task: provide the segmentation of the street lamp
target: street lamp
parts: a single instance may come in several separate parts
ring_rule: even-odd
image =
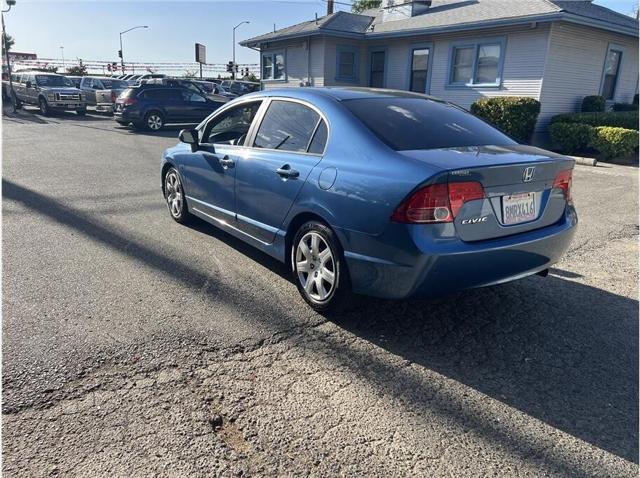
[[[124,59],[123,52],[122,39],[122,35],[130,31],[140,28],[148,28],[148,26],[146,25],[139,25],[141,26],[136,26],[122,32],[120,32],[120,54],[122,71],[123,75],[124,73]]]
[[[248,24],[251,22],[247,21],[243,21],[237,25],[233,28],[233,62],[232,75],[232,79],[235,79],[236,62],[235,57],[235,49],[236,45],[235,36],[235,32],[237,28],[244,24]]]
[[[63,72],[65,69],[64,50],[64,47],[62,46],[58,47],[60,48],[62,57],[62,64]]]

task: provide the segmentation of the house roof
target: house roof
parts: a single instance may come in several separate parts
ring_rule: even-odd
[[[295,25],[243,41],[241,45],[254,47],[266,42],[313,35],[327,35],[366,38],[373,37],[411,35],[420,32],[436,33],[442,31],[453,31],[531,22],[562,20],[611,30],[631,35],[638,36],[638,20],[594,4],[586,0],[433,0],[432,5],[425,13],[404,19],[383,21],[383,11],[379,9],[371,9],[358,14],[339,12]]]

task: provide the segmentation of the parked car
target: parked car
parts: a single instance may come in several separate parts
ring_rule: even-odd
[[[301,295],[316,310],[325,311],[340,305],[352,292],[393,299],[438,296],[465,289],[499,284],[537,273],[543,275],[567,251],[578,221],[571,197],[573,159],[531,146],[522,145],[456,105],[418,94],[391,90],[302,88],[263,91],[233,100],[194,128],[181,131],[179,145],[166,150],[161,161],[161,184],[171,217],[182,224],[195,215],[288,264]]]
[[[166,77],[166,75],[162,74],[150,74],[152,73],[148,74],[138,75],[136,79],[135,80],[135,84],[140,84],[144,81],[146,80],[157,79],[161,79]]]
[[[88,105],[96,107],[96,111],[101,112],[112,112],[116,99],[123,91],[130,86],[124,81],[107,77],[94,77],[86,76],[80,78],[79,86],[85,97]]]
[[[214,85],[213,92],[210,92],[202,82],[195,80],[184,78],[174,78],[164,77],[166,78],[144,80],[144,83],[149,84],[172,86],[181,86],[189,89],[204,96],[216,102],[225,103],[236,96],[225,93],[223,88],[217,85]]]
[[[114,119],[121,125],[133,124],[134,126],[152,131],[159,131],[165,124],[186,123],[198,123],[220,107],[224,103],[210,99],[204,95],[191,89],[181,86],[168,86],[160,84],[144,84],[142,85],[128,88],[117,98],[114,111]]]
[[[250,93],[260,91],[260,83],[249,82],[245,81],[235,80],[225,80],[220,84],[225,90],[237,96],[241,96]]]
[[[86,111],[86,101],[80,90],[73,86],[72,81],[61,75],[51,73],[35,72],[20,72],[12,75],[16,106],[19,107],[23,104],[29,104],[38,106],[42,114],[46,116],[55,111],[74,110],[79,115],[84,115]]]

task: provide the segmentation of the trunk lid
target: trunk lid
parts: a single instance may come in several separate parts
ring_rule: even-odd
[[[486,146],[400,152],[405,156],[439,168],[446,174],[449,184],[464,182],[479,182],[484,190],[485,198],[465,202],[455,216],[454,223],[457,235],[464,241],[477,241],[498,238],[545,227],[560,221],[565,211],[567,201],[562,190],[552,187],[559,172],[573,167],[574,161],[570,158],[534,147],[522,145]]]

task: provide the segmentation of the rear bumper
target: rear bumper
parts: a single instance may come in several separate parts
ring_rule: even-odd
[[[414,228],[421,226],[397,226],[408,228],[412,241],[400,241],[405,250],[400,254],[384,243],[379,246],[381,250],[391,252],[394,260],[361,254],[352,250],[344,250],[354,292],[366,295],[392,299],[437,297],[465,289],[483,287],[507,282],[531,275],[548,268],[559,260],[568,248],[574,235],[577,221],[574,207],[567,207],[565,214],[558,223],[544,228],[499,239],[468,243],[455,239],[427,243]],[[407,250],[408,244],[412,245],[411,250]]]
[[[95,107],[97,112],[105,112],[112,113],[114,108],[114,104],[112,103],[97,103]]]

